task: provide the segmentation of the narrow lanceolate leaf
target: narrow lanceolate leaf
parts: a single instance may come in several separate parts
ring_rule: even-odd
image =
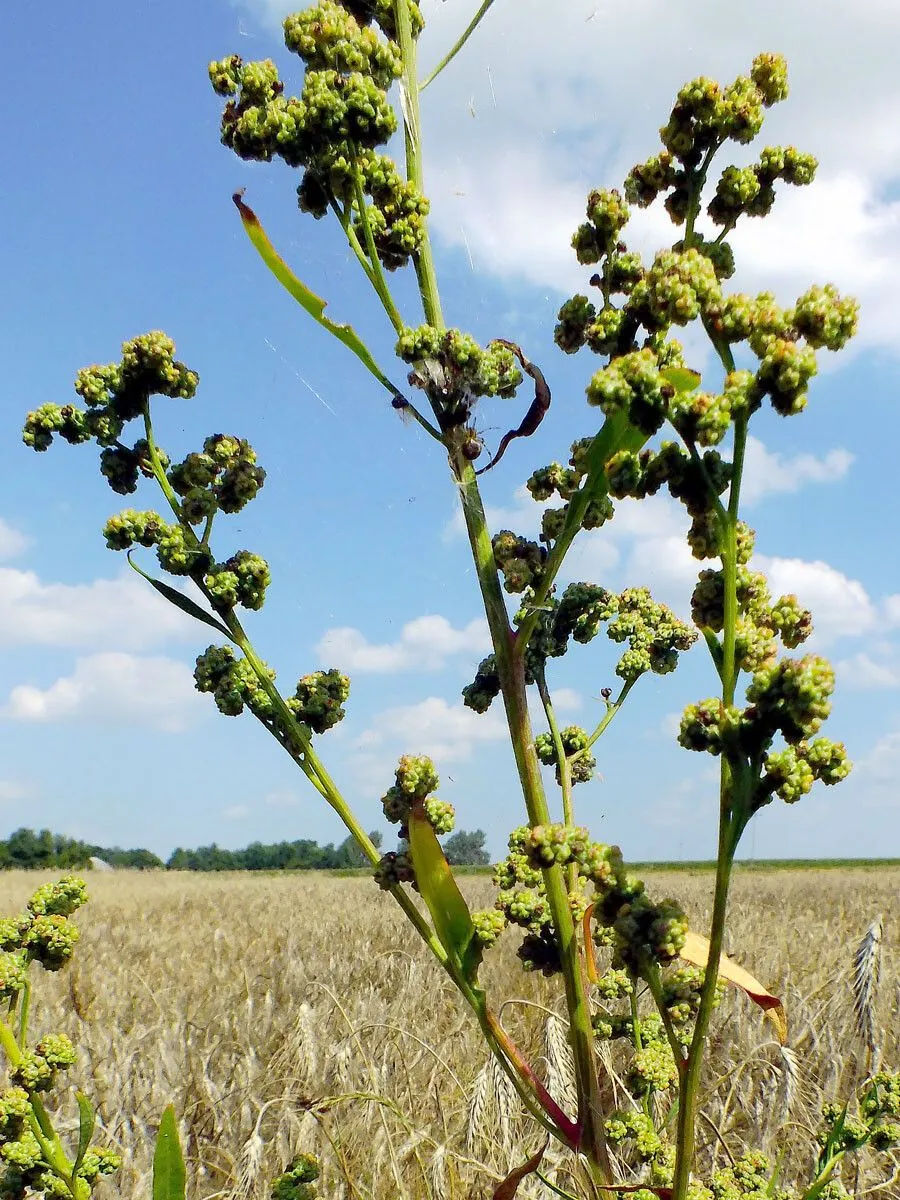
[[[436,933],[445,950],[470,981],[474,979],[481,956],[481,947],[475,935],[475,930],[469,909],[462,895],[432,826],[426,815],[423,802],[419,801],[413,804],[408,824],[410,848],[417,886],[430,912]]]
[[[787,1019],[781,1000],[765,989],[763,985],[748,972],[726,956],[721,955],[718,967],[718,975],[741,989],[761,1008],[773,1024],[779,1042],[783,1045],[787,1039]],[[709,959],[710,945],[708,939],[689,930],[680,957],[697,966],[705,967]]]
[[[134,562],[129,551],[127,556],[129,565],[171,603],[190,616],[210,626],[230,640],[234,640],[226,627],[183,593],[146,573]]]
[[[95,1125],[95,1111],[89,1099],[83,1093],[77,1093],[76,1097],[79,1113],[79,1131],[77,1151],[73,1167],[73,1176],[77,1174],[91,1141]]]
[[[514,1200],[519,1184],[529,1175],[535,1172],[539,1166],[549,1143],[549,1138],[540,1149],[522,1165],[515,1169],[498,1185],[493,1194],[493,1200]]]
[[[397,388],[391,383],[380,369],[371,353],[351,325],[336,323],[324,315],[327,303],[299,279],[276,251],[253,210],[242,201],[243,192],[235,192],[233,200],[240,214],[243,225],[253,245],[266,265],[278,281],[313,319],[351,350],[382,385],[395,396],[400,394]]]
[[[483,0],[483,2],[463,33],[457,41],[429,75],[420,85],[420,91],[424,90],[456,56],[464,46],[495,0]]]
[[[161,1119],[154,1153],[153,1166],[152,1200],[185,1200],[186,1172],[180,1142],[174,1108],[171,1104],[165,1110]]]
[[[676,392],[680,394],[687,394],[697,390],[701,382],[701,374],[687,367],[670,367],[662,370],[659,375],[675,388]]]

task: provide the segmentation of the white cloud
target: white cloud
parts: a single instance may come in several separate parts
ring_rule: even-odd
[[[222,816],[228,820],[245,820],[250,814],[250,810],[248,806],[243,804],[237,804],[226,807],[222,812]]]
[[[270,792],[263,797],[263,803],[268,807],[277,809],[294,808],[299,806],[302,803],[300,795],[292,790],[284,789]]]
[[[900,784],[900,731],[895,731],[880,738],[866,755],[858,760],[854,774],[881,783]]]
[[[28,539],[0,516],[0,561],[14,557],[23,551],[28,544]]]
[[[11,780],[0,780],[0,804],[12,803],[26,798],[29,794],[29,789],[21,784]]]
[[[554,707],[557,712],[571,712],[578,711],[582,706],[582,698],[576,690],[568,687],[559,687],[552,690],[552,699]]]
[[[439,764],[469,758],[476,744],[501,740],[507,736],[507,728],[498,704],[484,714],[478,714],[460,704],[451,705],[440,697],[430,697],[417,704],[390,709],[378,715],[371,726],[358,738],[357,747],[367,753],[384,745],[402,742],[400,753],[428,754]]]
[[[822,459],[806,452],[789,457],[777,452],[770,452],[759,439],[749,436],[748,440],[740,495],[744,502],[751,504],[770,494],[796,492],[808,483],[829,483],[844,479],[855,457],[846,450],[839,448],[831,449]]]
[[[171,733],[179,732],[212,708],[207,699],[195,691],[191,670],[184,664],[165,657],[139,657],[119,652],[107,652],[77,659],[73,674],[58,679],[45,690],[26,683],[13,688],[1,715],[13,720],[40,723],[71,721],[152,728]]]
[[[815,152],[823,165],[813,187],[782,190],[770,219],[744,222],[731,238],[739,259],[738,287],[773,286],[782,298],[793,298],[813,280],[830,280],[863,299],[861,340],[896,352],[900,342],[900,308],[895,304],[893,281],[900,252],[900,204],[889,191],[900,175],[900,79],[894,67],[900,45],[900,6],[885,0],[860,0],[850,22],[841,0],[758,0],[751,9],[710,0],[634,0],[626,5],[574,0],[548,8],[546,0],[517,0],[494,6],[465,48],[423,96],[427,185],[436,229],[444,243],[466,250],[477,268],[565,292],[584,288],[588,273],[577,266],[568,241],[582,218],[587,191],[596,185],[616,186],[632,164],[658,151],[658,134],[679,85],[699,73],[730,81],[762,50],[779,50],[789,58],[792,92],[787,102],[770,111],[759,145],[792,143]],[[472,4],[423,0],[426,23],[420,54],[423,75],[441,58],[471,18]],[[674,235],[662,216],[653,211],[634,220],[636,248],[647,249]],[[290,0],[233,0],[272,26],[296,5]],[[723,161],[746,161],[755,148],[733,146]]]
[[[877,621],[876,609],[861,583],[848,577],[824,562],[761,556],[754,557],[753,566],[767,574],[772,595],[775,600],[782,594],[796,594],[801,604],[811,610],[813,617],[814,635],[818,644],[846,636],[860,636],[874,627]]]
[[[886,661],[875,661],[865,651],[835,663],[835,671],[839,685],[861,690],[889,689],[900,686],[900,665]]]
[[[118,579],[99,579],[87,584],[42,583],[35,572],[0,567],[0,646],[18,646],[34,644],[88,648],[113,646],[129,650],[145,649],[165,639],[189,635],[196,624],[130,571]]]
[[[428,614],[404,624],[397,642],[385,644],[371,644],[357,628],[341,627],[327,631],[316,647],[320,661],[348,670],[388,673],[415,670],[437,670],[443,667],[447,658],[457,654],[483,654],[489,649],[490,643],[486,621],[482,618],[473,620],[462,629],[456,630],[445,617]]]

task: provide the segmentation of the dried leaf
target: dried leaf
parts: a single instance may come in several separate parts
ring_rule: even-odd
[[[747,971],[723,954],[718,965],[718,976],[739,987],[762,1009],[773,1025],[779,1042],[783,1045],[787,1039],[787,1019],[781,1000],[766,990],[760,982]],[[680,957],[697,966],[705,967],[708,961],[710,948],[709,940],[689,930],[686,936],[685,944],[680,953]]]
[[[493,1200],[514,1200],[519,1184],[530,1174],[534,1173],[540,1164],[549,1143],[549,1138],[536,1154],[519,1167],[515,1169],[498,1185],[493,1194]]]

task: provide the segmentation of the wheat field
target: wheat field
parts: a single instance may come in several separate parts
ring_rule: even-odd
[[[65,1030],[80,1050],[69,1081],[97,1103],[100,1136],[124,1155],[125,1167],[97,1195],[149,1196],[152,1143],[160,1111],[173,1101],[182,1125],[192,1199],[268,1197],[271,1181],[299,1150],[322,1158],[321,1195],[332,1200],[464,1200],[490,1196],[498,1180],[541,1142],[502,1075],[488,1063],[473,1020],[455,1001],[452,986],[408,931],[391,899],[368,880],[308,874],[281,876],[116,873],[89,875],[90,904],[76,916],[83,933],[72,965],[56,976],[35,969],[32,1031]],[[771,1028],[741,993],[728,994],[716,1014],[700,1140],[703,1164],[723,1165],[744,1147],[787,1152],[784,1180],[807,1170],[814,1149],[810,1135],[823,1100],[850,1094],[865,1076],[871,1042],[887,1068],[900,1068],[898,955],[895,922],[900,869],[739,872],[734,888],[728,950],[785,1000],[791,1029],[787,1052],[772,1039]],[[521,972],[516,956],[517,934],[508,931],[481,970],[490,1001],[564,1105],[572,1093],[557,982]],[[699,932],[707,925],[712,876],[684,872],[647,877],[653,894],[679,896]],[[885,1184],[885,1156],[865,1158],[843,1178],[858,1193],[900,1196],[900,1168]],[[15,913],[46,875],[9,872],[0,877],[0,913]],[[857,1012],[852,983],[857,947],[878,917],[885,921],[881,945],[871,934],[860,967],[881,984]],[[478,876],[462,882],[473,906],[490,903],[490,880]],[[552,1150],[544,1161],[551,1178],[571,1187],[570,1162]],[[60,1092],[61,1128],[75,1128],[74,1099]],[[519,1197],[549,1197],[550,1191],[533,1178],[519,1188]],[[601,1071],[611,1104],[619,1089],[612,1060]]]

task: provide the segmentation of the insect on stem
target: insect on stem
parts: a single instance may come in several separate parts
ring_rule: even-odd
[[[525,371],[535,382],[535,396],[522,421],[516,429],[509,430],[502,438],[496,454],[487,465],[476,472],[479,476],[499,463],[509,443],[516,438],[530,436],[537,430],[550,406],[552,393],[541,370],[527,359],[519,346],[503,339],[495,339],[498,343],[505,346],[515,354]]]

